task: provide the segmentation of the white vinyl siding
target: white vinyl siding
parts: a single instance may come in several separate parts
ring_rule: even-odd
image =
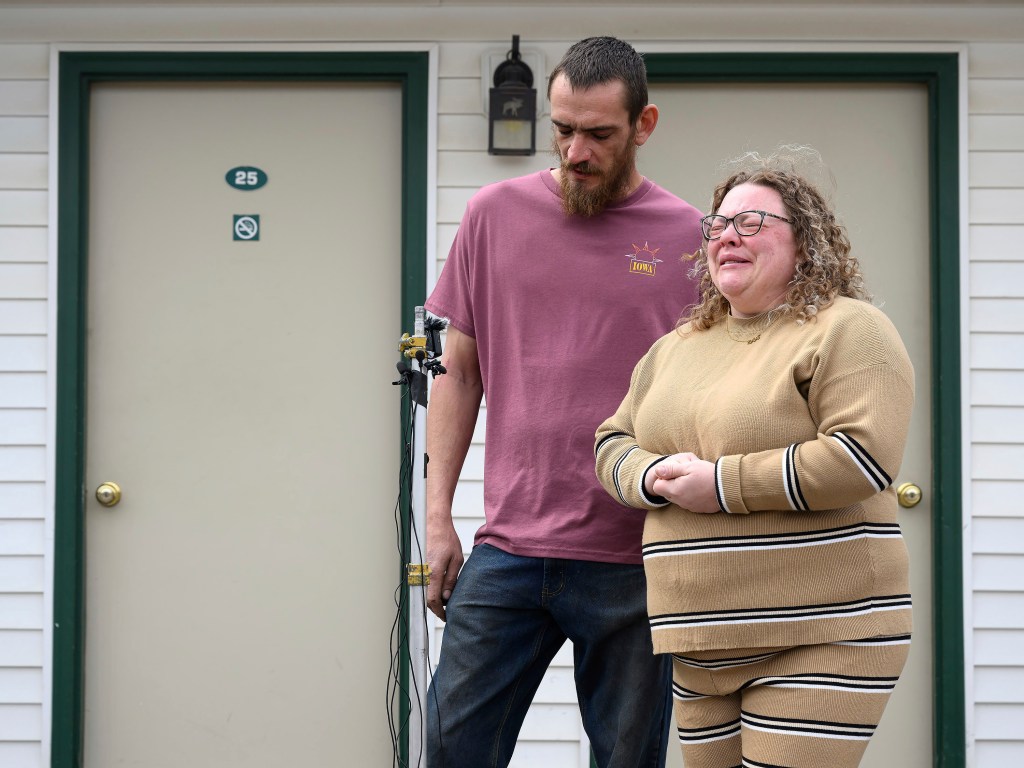
[[[1024,599],[1024,404],[1024,250],[1018,246],[1024,234],[1024,46],[1019,42],[971,45],[968,58],[969,206],[969,324],[971,332],[966,358],[971,380],[969,423],[971,444],[969,457],[972,561],[969,565],[973,603],[973,636],[967,646],[973,649],[973,689],[967,692],[973,703],[976,766],[1024,765]]]
[[[50,599],[44,564],[49,548],[46,526],[53,516],[46,506],[48,426],[47,401],[47,376],[48,72],[48,45],[0,45],[0,765],[11,768],[42,768],[45,708],[50,696],[44,685],[48,663],[44,633]]]

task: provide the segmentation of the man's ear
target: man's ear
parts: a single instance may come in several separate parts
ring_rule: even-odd
[[[659,113],[657,106],[653,104],[648,104],[643,109],[636,123],[636,129],[634,141],[637,146],[643,145],[648,139],[654,130],[658,121]]]

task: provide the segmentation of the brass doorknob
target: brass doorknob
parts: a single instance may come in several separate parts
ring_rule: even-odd
[[[905,482],[897,487],[897,495],[899,503],[902,507],[909,508],[916,506],[922,500],[923,494],[919,486],[910,482]]]
[[[98,502],[104,506],[108,507],[112,507],[119,503],[121,496],[121,489],[117,483],[108,480],[97,487],[95,495]]]

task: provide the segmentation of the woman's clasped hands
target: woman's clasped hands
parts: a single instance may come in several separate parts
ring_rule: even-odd
[[[651,494],[662,497],[674,504],[695,513],[715,513],[721,511],[715,488],[715,464],[701,459],[691,452],[673,454],[649,469],[644,480],[645,489]]]

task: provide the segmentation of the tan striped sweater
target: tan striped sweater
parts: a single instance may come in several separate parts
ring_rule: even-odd
[[[642,551],[648,580],[648,610],[656,652],[791,646],[909,633],[911,626],[907,549],[896,520],[898,504],[892,485],[901,464],[914,395],[913,369],[897,331],[882,312],[865,302],[842,298],[802,326],[786,316],[772,324],[752,344],[743,340],[756,335],[749,322],[730,318],[705,331],[693,332],[686,326],[659,339],[635,368],[628,393],[617,411],[596,432],[597,475],[607,491],[625,505],[647,510]],[[663,457],[686,450],[714,463],[720,513],[695,514],[645,493],[643,474]]]

